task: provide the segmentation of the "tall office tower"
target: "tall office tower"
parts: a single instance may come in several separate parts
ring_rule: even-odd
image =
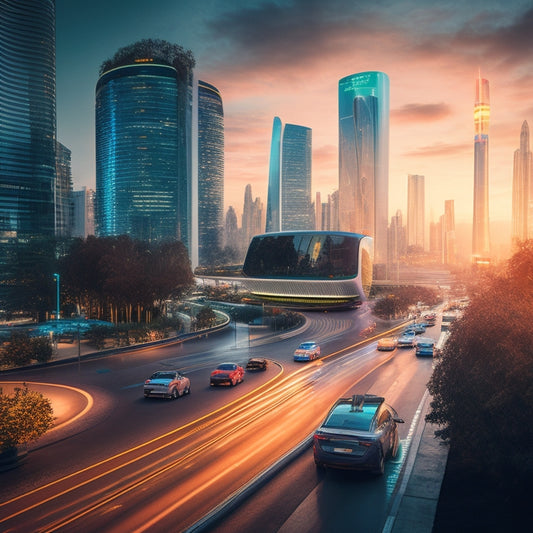
[[[387,259],[389,143],[389,77],[381,72],[362,72],[339,80],[339,230],[365,234],[374,238],[375,254],[375,262],[383,264]]]
[[[283,126],[279,118],[275,117],[273,123],[270,160],[266,225],[266,232],[305,230],[310,230],[313,226],[311,206],[311,155],[312,133],[311,128],[290,124]]]
[[[319,191],[317,191],[315,195],[315,230],[321,230],[322,226],[322,208],[323,210],[321,199],[321,195]]]
[[[425,193],[424,176],[418,175],[408,175],[408,198],[407,221],[407,246],[415,248],[419,251],[423,251],[425,247],[424,243],[425,235],[424,229],[425,221]]]
[[[401,257],[405,255],[406,249],[405,229],[403,225],[403,219],[401,210],[397,210],[396,214],[392,216],[388,230],[388,263],[391,267],[389,273],[389,279],[399,280],[399,268]]]
[[[241,231],[238,226],[237,215],[233,207],[231,205],[226,212],[224,231],[224,246],[234,251],[235,255],[240,257],[242,254],[242,259],[244,259],[244,253],[242,245]]]
[[[243,209],[242,218],[241,216],[242,223],[241,225],[244,244],[247,246],[253,235],[253,226],[254,204],[252,194],[252,188],[251,184],[246,184],[245,191]]]
[[[489,81],[479,76],[476,82],[476,96],[474,110],[474,124],[475,128],[474,147],[474,180],[473,203],[473,229],[472,252],[474,262],[485,261],[490,257],[489,219],[488,169],[489,155],[489,124],[490,114],[489,91]]]
[[[532,154],[530,150],[529,133],[528,121],[524,121],[522,125],[520,136],[520,148],[515,151],[514,156],[513,182],[512,197],[512,238],[514,243],[525,240],[533,236],[533,217],[531,211],[533,204],[533,173]]]
[[[72,188],[71,155],[71,151],[62,144],[58,142],[56,144],[56,172],[55,195],[55,216],[56,236],[60,238],[66,238],[71,236],[73,219]]]
[[[442,263],[448,265],[452,265],[456,263],[456,244],[455,223],[454,204],[454,200],[445,200],[445,210],[442,222]]]
[[[81,190],[72,192],[73,213],[73,222],[71,236],[85,239],[90,235],[94,235],[94,200],[95,194],[93,190],[82,187]]]
[[[55,50],[55,2],[51,0],[0,0],[0,308],[5,308],[17,291],[14,271],[22,260],[14,254],[19,247],[32,248],[41,259],[44,255],[35,250],[38,241],[55,236],[54,192],[56,173],[55,157],[56,153]]]
[[[198,183],[198,264],[205,266],[211,264],[222,247],[224,188],[224,115],[221,95],[216,87],[203,81],[198,81],[198,101],[197,106],[198,128]],[[193,252],[192,264],[196,265]]]
[[[340,226],[339,222],[340,218],[339,211],[339,190],[335,190],[332,194],[328,196],[328,200],[330,216],[330,231],[340,231]]]
[[[96,89],[96,213],[97,235],[105,236],[126,234],[135,239],[150,241],[180,239],[191,254],[192,230],[192,92],[194,59],[191,52],[179,46],[160,40],[142,40],[118,51],[113,58],[102,63]]]

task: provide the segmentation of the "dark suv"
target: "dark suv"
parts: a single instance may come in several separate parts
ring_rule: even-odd
[[[404,422],[392,407],[386,404],[383,397],[366,394],[340,399],[335,403],[322,424],[316,431],[313,438],[314,458],[317,467],[322,468],[326,466],[334,468],[357,470],[367,470],[380,475],[384,473],[385,458],[397,456],[399,441],[397,424]]]

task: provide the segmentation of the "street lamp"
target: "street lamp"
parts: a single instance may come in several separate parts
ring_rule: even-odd
[[[57,283],[56,288],[56,320],[60,319],[59,318],[60,308],[60,276],[57,272],[53,274],[55,282]]]

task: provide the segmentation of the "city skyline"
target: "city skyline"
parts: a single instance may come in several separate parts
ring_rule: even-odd
[[[357,7],[346,1],[320,2],[243,3],[155,1],[148,12],[141,2],[102,4],[57,0],[57,86],[58,140],[72,151],[74,188],[94,187],[94,92],[100,64],[118,49],[143,38],[162,38],[191,50],[197,60],[195,74],[218,87],[225,106],[225,213],[231,204],[240,216],[243,190],[251,182],[258,197],[266,199],[272,117],[283,116],[286,122],[308,125],[313,131],[313,194],[319,190],[324,197],[338,188],[337,82],[344,76],[367,70],[380,70],[390,77],[391,107],[390,134],[389,214],[407,207],[405,177],[409,174],[426,175],[428,220],[438,220],[444,199],[455,199],[456,222],[471,222],[473,198],[472,94],[478,72],[491,81],[491,107],[490,208],[491,220],[511,219],[513,156],[522,123],[533,115],[533,97],[527,89],[533,72],[532,38],[533,13],[528,2],[472,2],[467,5],[451,2],[429,7],[419,1],[360,3]]]

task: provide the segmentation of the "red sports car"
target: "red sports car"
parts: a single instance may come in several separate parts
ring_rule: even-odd
[[[233,386],[243,381],[244,373],[244,368],[238,364],[232,363],[222,363],[211,373],[210,382],[210,386],[227,385]]]

